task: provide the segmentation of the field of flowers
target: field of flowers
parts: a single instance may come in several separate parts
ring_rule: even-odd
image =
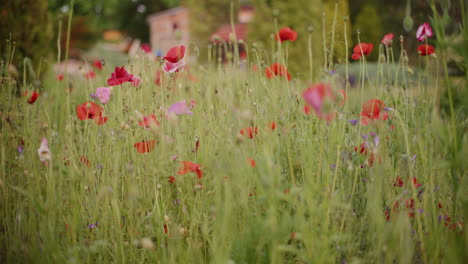
[[[287,50],[293,49],[297,34],[291,28],[282,28],[277,32],[274,51],[251,49],[241,54],[234,46],[227,46],[224,64],[215,58],[205,65],[190,64],[185,58],[196,53],[194,46],[175,46],[161,58],[154,58],[145,47],[125,65],[114,68],[100,60],[84,64],[84,76],[49,74],[39,90],[35,84],[9,78],[7,63],[1,64],[2,77],[0,107],[0,228],[0,262],[17,263],[418,263],[462,263],[467,260],[467,233],[464,222],[468,209],[466,157],[468,153],[465,120],[458,118],[453,111],[443,116],[439,99],[448,92],[443,73],[444,60],[431,40],[434,36],[430,23],[423,23],[415,35],[421,43],[418,49],[394,54],[394,45],[404,46],[404,41],[391,33],[384,36],[381,43],[348,43],[355,48],[349,56],[359,73],[350,83],[349,62],[336,67],[329,63],[320,68],[311,68],[309,76],[289,72]],[[365,58],[372,53],[379,53],[379,60],[372,72]],[[409,65],[405,53],[419,53],[420,65]],[[306,51],[303,59],[312,59]]]

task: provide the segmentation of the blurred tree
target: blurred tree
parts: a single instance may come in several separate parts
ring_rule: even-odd
[[[2,0],[2,5],[0,5],[0,42],[1,40],[0,51],[4,54],[7,52],[5,42],[9,39],[11,34],[12,39],[15,43],[15,51],[13,59],[13,63],[20,71],[24,68],[23,59],[26,57],[30,58],[33,63],[33,69],[37,70],[41,59],[48,59],[52,33],[49,22],[48,9],[48,0],[24,0],[20,1],[14,0]]]

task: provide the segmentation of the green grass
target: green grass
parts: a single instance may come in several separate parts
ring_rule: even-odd
[[[282,78],[266,79],[262,66],[258,72],[252,71],[250,60],[247,67],[240,69],[231,65],[192,65],[189,72],[198,78],[198,83],[188,79],[188,72],[159,86],[154,83],[155,73],[161,64],[140,56],[131,60],[126,68],[143,79],[138,89],[128,84],[114,87],[111,101],[104,107],[108,122],[100,127],[91,120],[80,121],[75,114],[75,107],[89,100],[96,87],[105,86],[113,68],[109,64],[92,80],[74,77],[68,80],[74,90],[68,92],[66,83],[57,81],[52,73],[45,79],[38,101],[30,106],[24,97],[17,97],[16,89],[31,91],[33,83],[19,88],[2,67],[5,78],[1,82],[0,165],[0,261],[10,263],[363,263],[464,263],[466,259],[468,233],[462,224],[467,213],[467,172],[464,158],[467,154],[466,118],[455,119],[455,127],[450,119],[441,117],[437,102],[445,87],[435,72],[438,59],[428,58],[429,67],[409,79],[368,78],[354,89],[348,89],[348,100],[344,106],[334,106],[336,119],[328,123],[302,111],[305,104],[300,94],[312,83],[296,78],[294,72],[291,83]],[[349,124],[349,120],[358,119],[362,103],[372,98],[381,99],[392,110],[388,121],[376,121],[367,126]],[[197,101],[192,115],[184,115],[173,121],[164,118],[164,109],[183,99]],[[372,131],[381,138],[378,146],[369,147],[375,158],[372,168],[368,163],[368,157],[354,151]],[[178,161],[191,161],[203,165],[203,178],[198,180],[195,173],[176,175],[182,164]],[[37,150],[43,137],[48,139],[53,158],[47,167],[39,161]],[[139,117],[135,110],[144,115],[156,114],[161,124],[157,129],[145,129],[137,125]],[[151,153],[142,154],[135,151],[134,143],[151,139],[158,141]],[[362,64],[358,75],[393,76],[407,67],[374,73]],[[239,135],[240,128],[258,126],[259,133],[253,140]],[[331,83],[337,90],[340,85],[336,75],[322,74],[314,81]],[[398,175],[405,182],[403,187],[393,186]],[[415,201],[414,211],[405,207],[410,198]],[[92,163],[89,167],[79,162],[83,155]],[[423,185],[418,188],[411,183],[412,176]],[[16,151],[22,138],[24,142],[23,153]],[[266,126],[273,121],[277,123],[274,132]],[[248,157],[256,160],[256,167],[250,167]],[[195,153],[196,136],[200,139],[199,149]],[[175,184],[169,183],[169,176],[176,176]],[[390,211],[390,220],[386,222],[385,211]],[[87,226],[97,222],[97,227],[91,229]],[[452,145],[454,135],[459,145]],[[444,220],[445,216],[452,218],[450,223]]]

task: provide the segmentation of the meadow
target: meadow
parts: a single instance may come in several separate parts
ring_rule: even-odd
[[[468,154],[465,117],[454,112],[451,86],[464,87],[464,79],[453,85],[444,68],[444,53],[424,48],[418,65],[410,65],[404,52],[393,55],[392,46],[400,45],[398,35],[390,42],[374,43],[373,50],[366,44],[349,43],[353,63],[312,67],[301,74],[287,71],[287,49],[294,49],[294,34],[285,29],[273,43],[274,50],[251,48],[242,56],[236,48],[220,44],[210,48],[224,48],[227,55],[224,63],[214,57],[206,64],[183,63],[189,55],[196,56],[198,48],[177,46],[163,58],[155,58],[141,50],[120,69],[102,62],[83,62],[84,76],[55,75],[51,70],[39,86],[25,77],[38,73],[29,68],[15,79],[8,74],[8,56],[1,63],[0,136],[0,227],[0,261],[7,263],[464,263],[467,259],[467,232],[463,224],[468,211],[466,158]],[[380,53],[379,61],[372,64],[366,61],[367,52]],[[349,81],[350,68],[358,69],[354,84]],[[450,107],[443,108],[440,101],[448,94]],[[431,37],[427,32],[423,45]]]

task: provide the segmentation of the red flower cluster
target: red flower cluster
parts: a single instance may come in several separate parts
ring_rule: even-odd
[[[282,42],[288,40],[292,42],[294,42],[297,38],[297,32],[288,27],[286,27],[279,30],[278,34],[275,35],[275,39],[278,41]]]
[[[81,120],[92,119],[99,125],[101,125],[107,122],[108,118],[107,117],[103,117],[103,113],[104,111],[102,107],[93,102],[86,102],[81,105],[76,106],[76,111],[77,117]]]
[[[258,134],[258,128],[256,127],[248,127],[241,129],[240,132],[241,135],[246,136],[252,139],[253,138]]]
[[[133,75],[128,73],[125,69],[123,65],[122,67],[116,67],[114,72],[112,73],[110,78],[107,80],[109,86],[114,86],[119,85],[126,82],[132,82],[133,76]]]
[[[358,60],[364,55],[368,55],[372,52],[373,48],[373,44],[371,43],[361,43],[359,44],[358,44],[354,47],[353,52],[352,59],[354,60]]]
[[[290,74],[285,66],[279,63],[275,63],[270,66],[271,67],[266,68],[265,73],[267,78],[270,79],[277,77],[275,76],[284,77],[289,81],[291,80],[291,76]]]

